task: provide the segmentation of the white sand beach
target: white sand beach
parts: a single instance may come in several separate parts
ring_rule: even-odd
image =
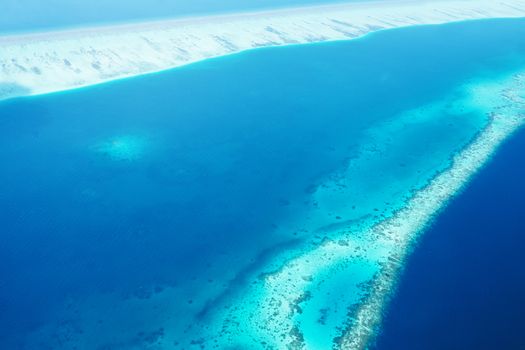
[[[436,24],[458,21],[489,18],[508,18],[525,16],[525,0],[449,0],[423,1],[405,0],[403,1],[356,3],[286,9],[271,11],[233,14],[89,28],[19,35],[0,36],[0,99],[26,95],[34,95],[66,90],[100,83],[116,79],[165,70],[198,61],[260,47],[275,46],[357,38],[374,31],[415,25]]]

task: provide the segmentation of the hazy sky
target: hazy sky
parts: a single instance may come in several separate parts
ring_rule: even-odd
[[[129,21],[144,19],[183,16],[194,14],[201,14],[267,8],[292,6],[301,4],[324,3],[330,3],[345,0],[0,0],[0,32],[7,32],[30,31],[46,28],[53,28],[77,26],[96,23],[107,23]]]

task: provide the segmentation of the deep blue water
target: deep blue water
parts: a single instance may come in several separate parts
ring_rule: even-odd
[[[432,228],[426,232],[410,258],[400,281],[399,290],[387,312],[382,332],[378,339],[376,349],[421,349],[438,350],[445,349],[525,349],[525,254],[525,181],[525,130],[522,130],[500,149],[496,156],[438,218]]]
[[[0,220],[2,227],[0,245],[0,347],[14,349],[20,348],[26,334],[52,319],[54,307],[70,297],[78,299],[112,290],[127,295],[140,295],[165,286],[184,286],[192,280],[205,282],[219,277],[208,274],[218,261],[231,259],[239,270],[256,262],[258,253],[281,243],[284,248],[291,238],[274,237],[271,233],[283,218],[284,206],[303,203],[321,178],[344,167],[355,153],[364,129],[395,114],[442,98],[465,79],[482,71],[503,72],[523,64],[525,28],[524,20],[506,20],[411,28],[382,32],[355,41],[259,50],[203,62],[175,70],[62,93],[3,102],[0,106]],[[119,151],[124,143],[124,160]]]

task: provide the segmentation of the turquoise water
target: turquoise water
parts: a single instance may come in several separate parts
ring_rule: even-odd
[[[176,0],[94,0],[90,1],[80,0],[53,0],[49,1],[33,0],[2,0],[2,12],[0,16],[0,33],[25,32],[46,29],[51,29],[101,24],[111,24],[117,22],[125,22],[178,17],[247,11],[264,10],[300,6],[328,4],[342,2],[356,2],[351,0],[287,0],[283,1],[271,0],[250,0],[246,1],[232,0]],[[363,3],[368,0],[359,0]]]
[[[525,66],[525,20],[496,20],[385,31],[353,41],[255,50],[164,72],[67,92],[7,101],[0,103],[0,220],[2,224],[0,304],[0,346],[9,349],[151,349],[191,346],[245,348],[271,347],[280,338],[266,329],[254,334],[258,319],[245,301],[264,299],[273,279],[282,288],[303,288],[290,282],[298,276],[305,289],[289,319],[299,324],[303,342],[311,349],[329,348],[347,322],[348,307],[357,305],[366,293],[366,285],[380,269],[376,260],[364,258],[356,265],[306,264],[302,274],[279,280],[292,259],[320,259],[315,249],[352,231],[356,225],[370,225],[394,214],[412,194],[450,164],[450,157],[468,144],[488,123],[486,110],[465,103],[462,86],[468,82],[499,77]],[[279,307],[274,305],[275,320],[280,320]],[[223,309],[234,317],[221,320]],[[350,279],[356,288],[343,283]],[[340,241],[343,250],[349,242]]]

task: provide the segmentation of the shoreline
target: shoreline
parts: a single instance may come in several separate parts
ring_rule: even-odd
[[[228,55],[259,48],[355,39],[376,31],[418,25],[439,24],[469,20],[496,18],[514,18],[525,17],[525,0],[506,0],[495,4],[490,1],[449,0],[427,1],[401,0],[390,3],[382,1],[334,4],[254,12],[239,13],[115,25],[36,33],[0,36],[0,100],[21,96],[36,95],[69,90],[135,76],[159,72],[204,60]]]

